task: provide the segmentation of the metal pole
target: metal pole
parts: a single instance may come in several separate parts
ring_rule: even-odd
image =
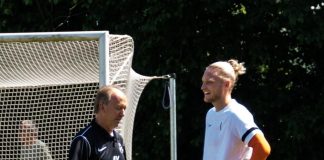
[[[109,78],[109,42],[109,32],[105,32],[99,39],[99,85],[100,87],[106,85],[107,85],[110,83]]]
[[[177,160],[177,142],[176,117],[176,75],[174,72],[169,79],[170,85],[170,122],[170,136],[171,154],[171,160]]]

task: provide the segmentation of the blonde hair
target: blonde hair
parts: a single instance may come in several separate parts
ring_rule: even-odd
[[[244,66],[244,62],[238,63],[238,60],[234,59],[230,59],[229,61],[228,59],[228,63],[232,66],[234,70],[235,76],[234,82],[236,82],[238,78],[238,76],[246,73],[246,68]]]
[[[232,89],[234,87],[238,79],[238,76],[246,73],[246,69],[244,66],[244,62],[239,63],[238,60],[234,59],[231,59],[227,61],[221,61],[215,62],[209,65],[207,68],[216,68],[220,70],[220,72],[216,75],[224,79],[229,79],[233,81]]]

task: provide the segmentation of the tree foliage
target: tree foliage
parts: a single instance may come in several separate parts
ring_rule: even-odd
[[[87,30],[108,30],[114,34],[127,34],[133,37],[135,42],[135,54],[133,64],[133,68],[138,72],[145,75],[161,75],[171,73],[177,73],[177,99],[178,159],[201,159],[204,133],[204,120],[206,112],[211,105],[203,103],[200,89],[201,77],[206,66],[214,61],[235,58],[245,62],[248,73],[241,77],[233,94],[235,98],[247,106],[254,115],[257,123],[269,140],[272,147],[272,152],[269,159],[300,159],[305,156],[309,159],[324,159],[324,148],[322,144],[324,132],[323,67],[324,61],[322,57],[324,40],[324,2],[313,0],[287,0],[239,1],[227,0],[218,1],[212,0],[139,0],[135,1],[129,0],[75,0],[71,1],[57,0],[21,0],[14,1],[0,0],[0,32],[7,32],[74,31]],[[133,159],[169,159],[170,155],[169,142],[169,119],[168,110],[161,109],[161,102],[163,90],[163,82],[156,82],[152,81],[145,90],[140,101],[135,122],[133,146]]]

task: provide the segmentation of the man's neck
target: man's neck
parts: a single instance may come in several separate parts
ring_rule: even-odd
[[[95,120],[97,124],[107,131],[109,134],[112,134],[113,130],[114,129],[112,129],[107,125],[105,124],[101,118],[97,115],[96,116],[96,120]]]
[[[228,97],[227,95],[224,99],[218,100],[220,101],[214,102],[212,103],[215,108],[217,112],[223,109],[227,106],[229,106],[227,105],[231,102],[231,98],[232,99],[230,95]]]
[[[26,141],[22,144],[25,146],[30,146],[36,143],[36,139],[31,139],[33,140]]]

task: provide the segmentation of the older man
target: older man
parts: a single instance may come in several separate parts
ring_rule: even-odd
[[[126,96],[122,91],[117,88],[113,86],[105,86],[100,88],[96,96],[94,109],[95,117],[89,125],[76,134],[76,135],[72,141],[69,153],[69,160],[126,160],[125,148],[122,137],[114,130],[118,125],[122,119],[124,115],[127,103]]]
[[[52,158],[49,150],[46,144],[40,140],[38,138],[38,129],[35,124],[32,120],[23,120],[20,125],[20,137],[22,145],[21,148],[20,160],[52,160]]]

